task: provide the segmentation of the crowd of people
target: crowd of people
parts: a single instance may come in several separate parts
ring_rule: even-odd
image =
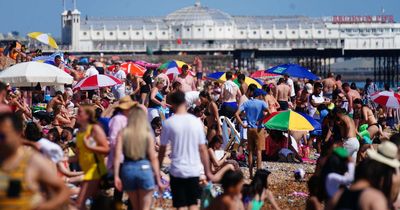
[[[261,209],[266,201],[275,209],[281,209],[268,186],[268,161],[293,162],[316,162],[316,170],[309,180],[309,195],[306,209],[393,209],[399,206],[398,200],[400,179],[398,171],[400,165],[398,147],[400,143],[400,135],[392,134],[387,130],[396,131],[396,110],[374,104],[370,96],[379,89],[369,78],[362,89],[342,81],[341,76],[330,73],[320,81],[292,78],[287,74],[276,80],[269,80],[259,89],[256,84],[246,84],[246,75],[239,72],[226,72],[226,82],[206,80],[203,74],[201,59],[197,57],[192,65],[193,76],[189,70],[189,65],[182,65],[180,74],[171,78],[165,74],[165,69],[148,69],[141,78],[122,71],[120,62],[115,62],[111,73],[93,63],[82,65],[66,56],[56,56],[51,64],[64,70],[67,65],[76,82],[82,78],[98,74],[112,74],[123,82],[119,85],[88,91],[77,90],[68,85],[60,87],[44,87],[34,90],[16,87],[0,82],[0,209],[99,209],[116,209],[122,206],[124,192],[129,196],[128,209],[151,209],[157,198],[165,196],[157,193],[163,191],[171,193],[173,207],[183,209]],[[271,114],[289,109],[309,116],[321,124],[321,129],[308,132],[272,130],[264,128],[263,120]],[[209,182],[221,184],[223,191],[204,204],[202,195]],[[234,135],[238,140],[233,147],[226,143]],[[234,126],[223,126],[221,117],[232,122]],[[249,177],[244,176],[244,170],[249,170]]]

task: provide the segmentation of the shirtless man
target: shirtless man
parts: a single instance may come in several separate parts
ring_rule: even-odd
[[[276,112],[277,112],[280,107],[279,103],[273,95],[273,93],[270,88],[266,83],[262,88],[267,94],[264,98],[264,99],[268,106],[268,113],[270,114]]]
[[[223,84],[221,92],[221,99],[222,103],[221,108],[221,115],[230,118],[232,118],[236,112],[238,108],[238,103],[242,95],[240,90],[238,86],[232,81],[233,77],[233,76],[232,72],[226,72],[226,79],[227,81]]]
[[[359,123],[357,124],[356,122],[356,127],[357,127],[363,124],[368,124],[368,128],[367,129],[370,135],[371,140],[372,140],[376,137],[383,136],[387,137],[383,134],[382,128],[378,123],[372,111],[367,105],[363,105],[362,100],[360,99],[355,99],[353,102],[354,110],[355,112],[359,112],[360,114]]]
[[[343,139],[343,147],[346,148],[349,154],[354,162],[357,160],[357,155],[360,145],[358,140],[356,137],[356,130],[354,122],[346,113],[345,109],[339,108],[335,108],[333,111],[337,120],[336,124],[337,122],[340,128],[340,132]]]
[[[340,90],[342,90],[342,80],[341,82],[342,76],[339,74],[337,75],[335,81],[336,79],[335,83],[336,81],[336,88]]]
[[[361,97],[358,91],[351,89],[349,84],[347,83],[343,83],[342,88],[345,94],[348,101],[348,107],[347,112],[348,110],[349,114],[353,114],[353,101],[356,99],[361,99]]]
[[[52,171],[53,167],[48,166],[53,164],[41,155],[32,149],[22,146],[23,139],[21,138],[22,128],[22,122],[17,116],[10,112],[2,112],[0,115],[0,200],[0,209],[60,209],[61,206],[66,203],[69,197],[69,191],[61,179],[57,175],[56,171]],[[43,198],[41,189],[45,189],[47,192],[51,192],[51,196]]]
[[[245,80],[246,76],[243,74],[239,74],[237,80],[238,78],[238,81],[240,85],[240,90],[242,95],[246,94],[247,92],[248,86],[245,82]]]
[[[324,97],[331,99],[332,99],[332,94],[336,84],[333,73],[328,73],[327,78],[326,78],[322,80],[323,88]]]
[[[50,101],[47,105],[46,110],[49,113],[53,112],[55,107],[59,105],[64,105],[65,103],[63,99],[63,95],[61,91],[57,91],[55,94],[55,95]]]
[[[289,106],[288,102],[290,97],[291,92],[291,88],[286,84],[284,78],[280,78],[276,87],[276,93],[275,97],[277,100],[280,106],[280,110],[288,110]]]

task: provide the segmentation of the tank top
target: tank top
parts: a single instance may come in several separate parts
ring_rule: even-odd
[[[337,210],[361,210],[359,203],[359,200],[363,190],[357,190],[353,191],[346,189],[345,189],[342,194],[339,200],[334,209]]]
[[[30,189],[25,176],[27,168],[33,153],[32,151],[24,148],[23,154],[22,158],[16,167],[10,171],[6,171],[0,170],[0,210],[9,210],[30,209],[34,207],[34,203],[38,195],[40,200],[40,195],[35,193]],[[14,188],[14,190],[9,189],[9,187]],[[14,197],[10,194],[15,194]]]
[[[162,107],[158,104],[157,104],[151,100],[149,100],[149,106],[147,107],[152,108],[159,108]],[[158,101],[163,101],[163,97],[164,98],[162,94],[159,92],[158,91],[155,97]]]
[[[86,131],[80,132],[77,133],[76,140],[76,145],[79,151],[78,160],[79,160],[79,164],[81,168],[84,173],[84,176],[83,181],[97,180],[101,179],[101,177],[107,173],[107,170],[105,165],[104,156],[100,154],[97,154],[90,150],[86,148],[84,141],[86,137],[90,138],[93,127],[93,125],[88,125]]]

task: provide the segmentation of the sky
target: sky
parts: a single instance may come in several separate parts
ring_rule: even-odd
[[[383,11],[387,15],[394,15],[397,22],[399,22],[400,0],[201,0],[201,5],[219,9],[233,15],[301,15],[318,17],[319,16],[348,15],[381,15]],[[0,6],[1,10],[0,15],[1,22],[0,27],[0,33],[5,33],[13,31],[17,31],[22,35],[34,31],[39,31],[51,34],[56,37],[59,37],[61,33],[61,19],[60,15],[63,9],[62,0],[0,0]],[[196,0],[76,0],[78,9],[81,13],[83,18],[86,16],[106,17],[125,16],[164,16],[182,7],[193,5]],[[72,7],[72,0],[66,0],[67,6]]]

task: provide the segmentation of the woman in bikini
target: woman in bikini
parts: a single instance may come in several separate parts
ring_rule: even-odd
[[[208,141],[212,141],[211,140],[214,136],[218,134],[218,135],[222,134],[222,130],[221,126],[219,122],[219,117],[218,108],[217,104],[213,101],[209,93],[205,91],[201,91],[199,95],[201,103],[201,105],[206,107],[205,111],[207,127],[207,137]]]

